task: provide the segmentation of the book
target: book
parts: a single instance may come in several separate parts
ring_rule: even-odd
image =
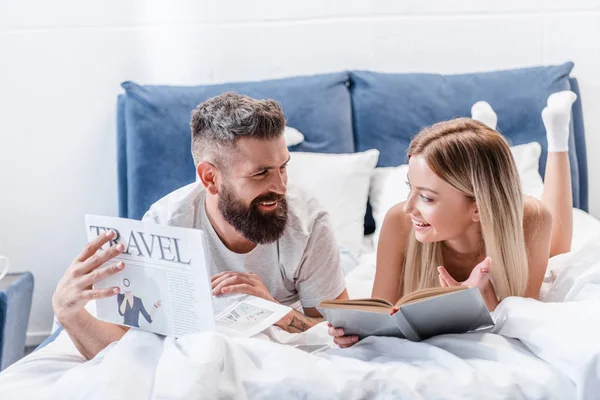
[[[327,300],[320,303],[317,308],[327,321],[337,328],[343,328],[345,335],[356,335],[361,339],[370,336],[389,336],[403,338],[413,341],[420,341],[440,334],[457,333],[463,333],[471,331],[487,331],[494,327],[494,322],[479,289],[480,288],[454,287],[421,289],[402,297],[397,303],[393,304],[386,300],[376,298],[347,300]]]
[[[108,298],[95,300],[89,310],[99,319],[121,325],[153,332],[162,335],[178,337],[191,333],[207,331],[216,331],[231,336],[250,337],[272,325],[292,310],[289,307],[250,295],[239,295],[213,296],[202,230],[161,225],[129,219],[90,215],[85,216],[88,242],[109,230],[116,232],[114,238],[104,245],[104,249],[121,242],[124,246],[124,252],[101,266],[107,266],[123,260],[125,269],[96,283],[93,288],[120,287],[120,293]]]

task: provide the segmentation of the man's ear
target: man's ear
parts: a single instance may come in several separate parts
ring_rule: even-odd
[[[218,187],[217,183],[218,177],[218,171],[216,167],[212,163],[206,162],[200,162],[197,167],[196,171],[198,177],[200,181],[206,189],[208,193],[214,195],[218,194]]]

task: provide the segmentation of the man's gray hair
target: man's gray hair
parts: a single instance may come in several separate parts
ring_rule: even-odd
[[[279,103],[273,100],[257,100],[247,96],[231,92],[227,92],[207,100],[196,107],[192,113],[190,125],[191,126],[192,142],[191,149],[196,167],[202,160],[217,163],[222,161],[223,147],[233,146],[239,138],[248,137],[263,139],[273,139],[282,135],[285,127],[285,119],[283,111]]]

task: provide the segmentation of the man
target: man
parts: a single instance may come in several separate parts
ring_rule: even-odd
[[[199,182],[181,188],[155,203],[142,220],[171,225],[204,230],[214,295],[244,293],[289,305],[295,309],[275,324],[288,332],[303,332],[322,320],[315,306],[323,299],[347,298],[338,249],[327,215],[314,200],[299,190],[287,190],[286,166],[290,158],[283,134],[286,122],[282,110],[277,102],[270,100],[262,101],[227,92],[201,104],[191,113],[192,151]],[[122,244],[98,251],[114,235],[110,232],[89,243],[68,269],[58,285],[53,298],[53,307],[59,321],[83,356],[90,359],[112,342],[119,340],[128,328],[95,319],[83,308],[88,301],[117,295],[119,288],[92,289],[94,283],[127,267],[122,262],[100,268],[102,264],[124,251]]]

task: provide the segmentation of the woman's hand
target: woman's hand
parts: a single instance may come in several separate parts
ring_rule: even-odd
[[[440,285],[443,287],[456,286],[479,287],[487,307],[491,311],[493,311],[499,303],[493,287],[490,280],[491,274],[492,261],[490,257],[485,257],[487,258],[475,267],[466,281],[460,283],[453,279],[443,266],[438,267]]]
[[[154,305],[154,307],[158,309],[160,307],[161,307],[162,300],[158,300]]]
[[[358,342],[358,337],[354,335],[349,336],[345,336],[342,328],[335,328],[328,322],[328,334],[334,337],[334,343],[338,345],[341,348],[346,348],[351,346]]]
[[[470,288],[475,287],[479,287],[482,292],[483,293],[486,288],[491,277],[491,273],[492,261],[490,257],[487,257],[473,269],[468,279],[461,283],[457,282],[447,271],[443,266],[438,267],[440,285],[443,287],[458,286],[466,286]]]

